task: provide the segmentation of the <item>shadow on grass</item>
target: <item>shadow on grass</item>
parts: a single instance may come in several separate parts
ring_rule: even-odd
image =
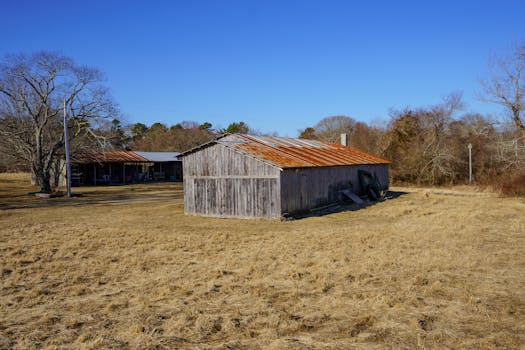
[[[91,188],[73,187],[73,197],[69,198],[64,196],[52,198],[38,198],[35,196],[36,192],[29,192],[22,190],[17,191],[0,195],[0,210],[29,209],[56,207],[79,206],[136,203],[169,200],[173,200],[174,204],[183,202],[182,186],[157,186],[139,185],[142,187],[122,186],[117,188],[113,187],[101,188]]]
[[[161,186],[155,185],[146,185],[110,187],[92,187],[90,188],[74,187],[73,192],[74,196],[71,198],[64,197],[48,198],[36,198],[34,192],[21,191],[17,193],[12,193],[8,195],[0,195],[0,210],[26,209],[56,207],[81,206],[92,206],[97,205],[120,204],[161,201],[170,200],[174,204],[178,204],[183,203],[183,197],[182,184],[178,185]],[[337,202],[330,205],[294,215],[286,218],[283,220],[294,220],[320,216],[348,211],[355,211],[370,207],[378,203],[399,197],[408,193],[399,191],[388,191],[382,200],[378,201],[371,201],[365,200],[365,203],[361,205],[356,204],[349,200]]]
[[[349,211],[356,211],[373,206],[379,203],[398,198],[399,197],[408,194],[408,192],[398,191],[387,191],[383,198],[377,201],[372,201],[365,199],[363,204],[357,204],[350,200],[346,200],[333,203],[324,207],[315,208],[307,212],[301,213],[296,214],[289,217],[283,218],[284,221],[289,220],[298,220],[307,218],[312,217],[316,217]]]

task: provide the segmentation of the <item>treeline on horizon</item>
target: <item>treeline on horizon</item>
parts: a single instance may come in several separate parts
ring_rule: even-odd
[[[489,184],[501,181],[501,177],[508,177],[508,182],[525,167],[525,145],[522,132],[512,124],[501,122],[489,116],[476,113],[462,113],[463,107],[461,93],[453,93],[443,99],[441,103],[429,107],[408,108],[392,111],[389,122],[383,126],[371,125],[348,116],[332,116],[324,118],[314,125],[299,131],[299,138],[309,139],[339,143],[341,133],[348,134],[348,145],[357,149],[392,161],[390,169],[393,182],[435,185],[449,185],[469,182],[469,153],[468,144],[472,145],[472,162],[473,178],[476,183]],[[110,143],[109,148],[148,151],[173,151],[182,152],[206,142],[224,133],[239,133],[274,136],[278,133],[265,134],[252,129],[243,121],[232,123],[225,129],[214,129],[212,124],[208,122],[200,124],[193,121],[185,121],[169,126],[159,123],[154,123],[149,127],[142,123],[132,124],[122,128],[116,120],[105,132]]]
[[[429,107],[407,108],[391,111],[390,120],[385,126],[371,125],[348,116],[331,116],[324,118],[314,125],[298,131],[298,138],[309,139],[339,143],[341,133],[348,134],[348,145],[357,149],[393,161],[389,168],[393,184],[446,185],[467,183],[469,179],[469,164],[468,145],[472,144],[472,165],[474,182],[484,185],[501,184],[508,187],[507,192],[513,192],[525,178],[523,171],[525,163],[525,142],[522,132],[512,124],[501,122],[489,116],[476,113],[462,113],[461,93],[453,93],[443,99],[441,103]],[[94,131],[104,143],[91,143],[91,149],[182,152],[209,141],[224,133],[237,133],[274,136],[278,133],[261,133],[242,121],[232,123],[225,128],[214,129],[211,122],[183,121],[170,126],[157,122],[148,126],[142,122],[122,126],[117,118],[98,126]],[[24,163],[3,157],[2,171],[30,171]]]
[[[209,122],[182,121],[173,125],[166,125],[158,122],[148,126],[143,123],[122,125],[117,105],[103,82],[102,73],[93,67],[77,65],[71,58],[54,52],[41,51],[30,55],[8,55],[0,65],[0,171],[31,171],[43,192],[48,193],[53,190],[52,174],[59,174],[64,158],[64,120],[66,120],[72,154],[95,149],[121,149],[147,151],[173,151],[182,152],[206,142],[224,133],[262,134],[243,121],[233,122],[225,128],[216,128]],[[508,55],[490,63],[488,78],[482,83],[483,91],[482,100],[502,106],[503,115],[496,117],[463,110],[462,93],[452,93],[433,106],[409,107],[391,112],[389,121],[383,126],[371,125],[348,116],[327,116],[316,123],[298,131],[300,138],[339,142],[341,133],[347,133],[350,146],[391,161],[390,171],[393,184],[408,183],[423,185],[441,185],[469,183],[469,143],[472,147],[472,170],[475,183],[495,186],[512,195],[525,195],[525,120],[522,115],[525,108],[525,40]]]

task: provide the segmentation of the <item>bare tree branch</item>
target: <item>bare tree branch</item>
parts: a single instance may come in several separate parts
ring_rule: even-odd
[[[91,140],[96,140],[95,133],[91,128],[90,121],[100,118],[107,118],[117,111],[108,90],[100,85],[102,75],[97,69],[75,65],[70,58],[56,53],[42,51],[32,55],[7,56],[3,63],[0,63],[0,136],[0,151],[8,153],[12,156],[28,161],[38,181],[41,191],[50,192],[50,171],[63,152],[64,143],[62,109],[65,98],[70,121],[68,127],[72,129],[70,136],[73,146],[78,148],[85,144],[93,145],[92,141],[88,141],[91,134]]]
[[[508,113],[516,128],[525,134],[525,121],[521,115],[524,109],[525,89],[525,80],[523,74],[525,67],[525,42],[520,45],[515,47],[513,52],[508,57],[493,59],[489,62],[489,80],[481,82],[485,92],[481,99],[487,102],[501,105]]]

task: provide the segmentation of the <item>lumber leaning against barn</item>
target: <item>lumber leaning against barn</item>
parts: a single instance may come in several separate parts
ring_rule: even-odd
[[[277,218],[286,213],[292,214],[327,204],[341,199],[341,190],[350,189],[355,192],[360,192],[357,170],[365,170],[376,175],[381,183],[388,187],[388,161],[380,160],[375,164],[360,164],[325,166],[285,166],[285,160],[293,159],[295,155],[283,153],[281,159],[277,158],[268,162],[268,154],[273,150],[258,141],[293,143],[298,141],[293,139],[271,138],[256,138],[243,135],[226,135],[182,154],[184,179],[184,199],[185,213],[209,216],[251,218],[256,217]],[[296,164],[303,164],[304,160],[298,159]],[[282,152],[275,147],[274,152]],[[254,150],[254,154],[249,154],[249,150]],[[329,159],[334,157],[328,153]],[[328,147],[324,152],[330,152]]]

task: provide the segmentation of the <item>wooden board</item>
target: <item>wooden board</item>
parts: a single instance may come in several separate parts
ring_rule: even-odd
[[[355,193],[348,189],[344,190],[342,190],[341,193],[342,193],[353,201],[357,204],[361,205],[365,203],[364,202],[359,196],[358,197]]]

